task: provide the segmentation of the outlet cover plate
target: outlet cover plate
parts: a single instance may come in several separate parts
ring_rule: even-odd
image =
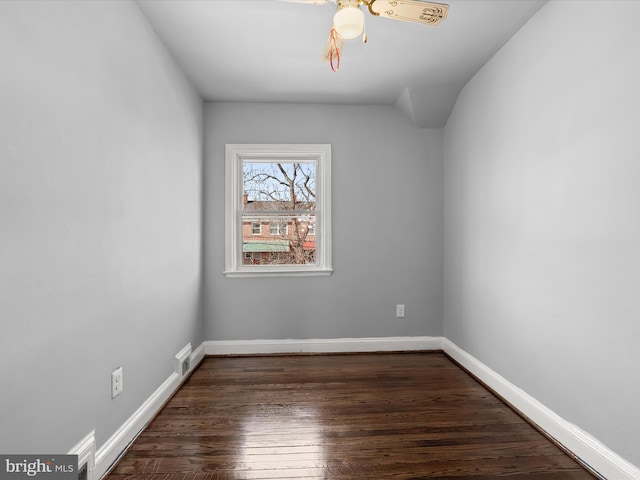
[[[123,370],[121,366],[112,372],[111,377],[111,395],[112,399],[115,398],[122,393],[123,389]]]

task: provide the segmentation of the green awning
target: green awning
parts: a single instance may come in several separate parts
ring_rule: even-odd
[[[288,240],[274,240],[272,241],[251,241],[243,243],[243,252],[288,252],[290,249]]]

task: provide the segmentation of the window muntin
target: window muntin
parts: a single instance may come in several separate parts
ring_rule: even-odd
[[[330,145],[248,145],[228,144],[226,148],[226,249],[225,275],[230,276],[327,275],[331,273],[330,173],[331,159]]]

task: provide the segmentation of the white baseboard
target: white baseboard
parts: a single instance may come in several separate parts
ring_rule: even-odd
[[[204,358],[206,354],[205,353],[205,343],[207,342],[202,342],[196,349],[192,351],[191,358],[191,362],[192,368],[200,364],[200,363]]]
[[[575,425],[563,419],[550,409],[521,389],[517,387],[487,366],[449,340],[444,338],[442,342],[443,349],[447,354],[497,393],[515,408],[598,473],[608,479],[615,480],[640,480],[640,469],[625,460],[605,446],[592,436]]]
[[[190,363],[191,367],[183,376],[175,372],[170,375],[134,413],[118,429],[95,453],[93,468],[89,470],[90,474],[89,480],[97,480],[102,478],[125,451],[129,445],[149,422],[161,409],[169,398],[173,395],[190,373],[204,358],[204,344],[201,344],[196,350],[191,353]]]
[[[391,351],[442,350],[442,337],[374,337],[368,338],[309,339],[259,340],[204,341],[204,354],[209,355],[267,354],[306,353],[349,353]]]
[[[87,463],[87,469],[88,479],[92,480],[92,473],[94,469],[95,456],[96,452],[95,431],[91,431],[67,453],[70,455],[78,455],[78,469]]]
[[[137,436],[140,432],[162,407],[180,385],[182,377],[174,372],[162,384],[118,429],[96,452],[95,465],[95,469],[92,478],[99,479],[105,475],[124,452],[127,447]]]

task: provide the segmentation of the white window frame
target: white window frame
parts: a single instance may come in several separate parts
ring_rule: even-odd
[[[288,236],[289,232],[289,229],[287,224],[281,221],[275,222],[277,221],[271,221],[269,224],[269,235],[272,236]],[[273,233],[273,229],[274,230],[271,226],[275,224],[277,226],[275,227],[276,233]]]
[[[331,144],[225,144],[225,267],[224,274],[228,277],[316,276],[326,276],[332,274],[331,219]],[[316,238],[315,264],[293,265],[242,265],[242,226],[243,184],[242,168],[244,160],[259,161],[267,161],[292,163],[296,161],[316,161],[316,208],[315,212],[316,226],[315,230]]]

